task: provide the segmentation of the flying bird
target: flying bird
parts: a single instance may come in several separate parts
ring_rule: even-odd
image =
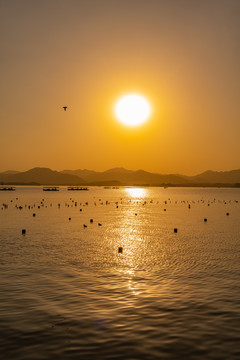
[[[63,106],[64,111],[68,110],[67,109],[67,106]]]

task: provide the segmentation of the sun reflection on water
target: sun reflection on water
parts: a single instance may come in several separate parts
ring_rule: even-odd
[[[140,295],[141,293],[138,282],[133,278],[135,278],[135,274],[132,270],[128,271],[129,276],[128,283],[128,288],[133,295],[136,296]]]
[[[149,189],[137,187],[129,187],[125,189],[128,201],[127,206],[123,205],[121,208],[121,215],[119,219],[117,231],[117,243],[118,249],[121,248],[121,251],[118,250],[116,256],[118,264],[118,270],[121,274],[126,286],[135,299],[142,294],[142,289],[139,278],[139,269],[142,269],[142,261],[145,250],[144,232],[143,232],[146,219],[144,212],[145,206],[142,206],[147,203],[146,199],[149,195]]]
[[[137,280],[136,276],[135,271],[131,269],[131,270],[122,269],[119,271],[123,274],[122,275],[126,281],[126,285],[131,294],[135,296],[141,295],[142,291],[139,285],[140,285],[138,281]]]
[[[134,188],[127,188],[125,189],[128,195],[132,197],[133,198],[142,198],[146,197],[147,192],[145,188],[138,188],[132,187]]]

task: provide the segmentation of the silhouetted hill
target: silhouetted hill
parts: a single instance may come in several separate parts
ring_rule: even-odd
[[[20,173],[20,171],[11,170],[7,170],[7,171],[1,173],[1,176],[3,174],[10,175]]]
[[[63,174],[59,172],[46,168],[41,168],[37,167],[32,169],[25,172],[21,172],[16,174],[6,174],[0,173],[0,182],[8,184],[25,184],[36,183],[42,185],[83,185],[87,183],[84,180],[75,175]]]
[[[75,174],[82,177],[86,182],[93,184],[102,184],[107,185],[107,182],[120,182],[124,185],[143,185],[147,184],[153,186],[165,184],[180,185],[192,186],[197,185],[202,185],[207,186],[207,184],[211,185],[216,184],[235,184],[240,183],[240,170],[237,170],[222,172],[207,171],[201,174],[194,176],[188,176],[176,174],[170,174],[166,175],[151,173],[141,170],[134,171],[121,168],[114,168],[103,172],[99,172],[86,170],[65,170],[64,173]]]
[[[60,171],[60,173],[74,175],[78,176],[83,179],[85,179],[89,176],[94,176],[94,175],[99,173],[97,172],[92,170],[82,169],[84,170],[79,169],[77,170],[66,170]]]
[[[134,171],[121,168],[115,168],[102,172],[84,169],[72,170],[65,170],[60,172],[45,168],[41,168],[37,167],[25,172],[20,172],[8,171],[0,174],[0,183],[9,184],[34,184],[32,183],[43,185],[110,185],[114,186],[129,185],[143,185],[156,186],[160,185],[185,186],[217,186],[219,185],[240,186],[240,170],[236,170],[221,172],[207,171],[198,175],[189,177],[189,176],[169,174],[165,175],[152,173],[141,170]]]
[[[114,168],[103,172],[99,172],[84,170],[78,170],[72,171],[65,170],[64,173],[81,174],[81,176],[86,182],[94,184],[94,183],[99,184],[99,183],[103,184],[111,182],[119,182],[125,185],[144,185],[146,184],[154,186],[159,185],[164,183],[167,184],[171,183],[172,184],[186,184],[191,183],[191,180],[186,179],[180,176],[172,175],[163,175],[150,173],[143,170],[139,170],[135,171],[129,170],[122,168]]]
[[[231,184],[240,183],[240,169],[237,170],[227,171],[216,172],[218,171],[213,171],[209,170],[198,175],[191,177],[191,180],[195,183],[199,182],[204,183],[213,183],[218,184],[216,183],[227,184]]]

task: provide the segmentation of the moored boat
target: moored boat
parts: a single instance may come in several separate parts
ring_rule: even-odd
[[[14,187],[0,187],[0,191],[14,191],[17,189]]]
[[[86,187],[82,187],[74,186],[70,186],[72,187],[68,187],[67,190],[72,191],[85,191],[90,190]]]
[[[43,187],[43,191],[59,191],[59,187]]]

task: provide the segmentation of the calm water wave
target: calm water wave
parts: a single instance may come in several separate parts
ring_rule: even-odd
[[[0,270],[0,349],[3,359],[153,359],[240,359],[240,304],[239,300],[240,286],[240,189],[164,189],[160,188],[138,189],[130,188],[110,189],[92,188],[87,192],[70,192],[63,188],[57,193],[46,193],[37,187],[18,187],[16,191],[0,193]],[[22,235],[21,229],[26,229],[26,235]],[[123,248],[122,254],[118,252],[119,246]]]

